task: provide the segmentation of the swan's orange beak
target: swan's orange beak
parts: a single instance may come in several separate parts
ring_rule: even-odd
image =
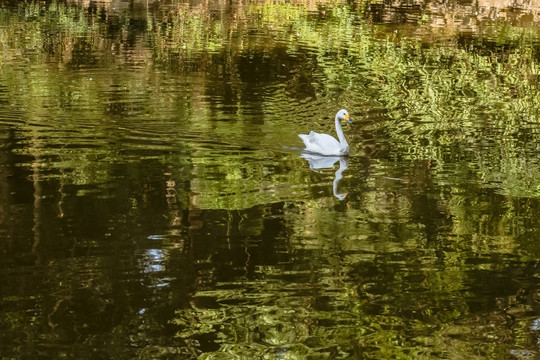
[[[347,114],[344,115],[344,116],[347,121],[351,124],[353,124],[352,120],[350,120],[350,116]]]

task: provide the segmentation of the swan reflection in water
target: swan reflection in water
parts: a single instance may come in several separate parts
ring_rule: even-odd
[[[335,177],[333,183],[333,190],[334,196],[340,200],[344,200],[348,193],[342,193],[338,192],[339,183],[342,178],[342,173],[348,168],[349,162],[347,158],[339,156],[325,156],[309,153],[302,153],[302,157],[309,161],[309,165],[311,170],[316,172],[320,169],[332,168],[335,163],[339,161],[339,168],[335,173]]]

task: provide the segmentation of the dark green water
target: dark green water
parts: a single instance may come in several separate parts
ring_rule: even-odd
[[[291,2],[169,1],[0,1],[0,359],[534,359],[540,356],[540,40],[538,9],[454,2],[448,3]],[[347,159],[306,159],[298,134],[313,131],[334,134],[333,117],[339,108],[347,108],[356,124],[343,126],[352,151]]]

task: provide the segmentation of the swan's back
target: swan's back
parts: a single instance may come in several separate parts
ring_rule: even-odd
[[[306,147],[305,151],[312,153],[320,154],[325,155],[344,155],[348,154],[348,146],[344,149],[338,140],[333,137],[327,134],[322,134],[312,131],[308,134],[300,134],[299,136],[302,140]]]

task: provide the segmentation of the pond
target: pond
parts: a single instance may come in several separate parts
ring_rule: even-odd
[[[478,1],[423,2],[419,1],[172,1],[31,1],[0,1],[0,354],[3,359],[531,359],[540,357],[540,8],[529,2]],[[304,152],[300,135],[313,131],[335,135],[334,116],[339,109],[347,109],[354,123],[340,122],[351,150],[348,156],[321,156]]]

